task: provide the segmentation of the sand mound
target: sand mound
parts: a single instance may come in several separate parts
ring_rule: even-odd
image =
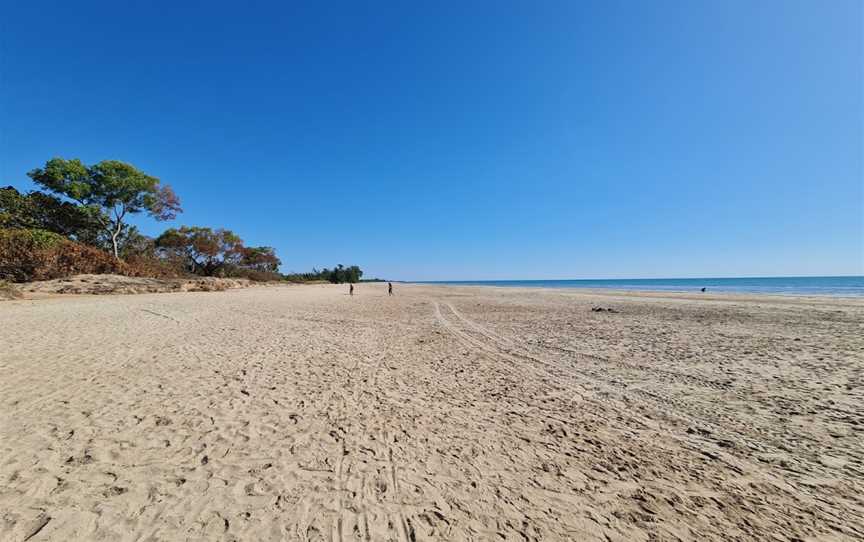
[[[220,291],[251,286],[251,282],[246,279],[199,277],[187,279],[159,279],[121,276],[117,275],[99,275],[83,274],[61,279],[27,283],[18,286],[18,290],[23,293],[50,294],[130,294],[205,291]]]
[[[4,281],[0,281],[0,301],[5,300],[17,299],[22,297],[22,295],[16,286],[10,283]]]

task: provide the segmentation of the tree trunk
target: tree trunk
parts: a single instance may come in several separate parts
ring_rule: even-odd
[[[118,243],[117,239],[122,231],[123,223],[122,221],[126,213],[126,209],[124,205],[121,212],[118,212],[115,207],[114,213],[116,221],[116,226],[112,232],[112,237],[113,253],[116,260],[120,260],[119,256]]]
[[[113,233],[112,236],[113,253],[116,260],[120,260],[119,255],[117,239],[118,233]]]
[[[122,230],[122,223],[118,217],[117,226],[111,232],[111,237],[113,250],[113,254],[116,260],[120,261],[119,255],[118,238]]]

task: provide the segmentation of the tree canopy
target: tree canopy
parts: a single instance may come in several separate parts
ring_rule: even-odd
[[[168,229],[156,239],[155,243],[157,248],[165,253],[167,257],[179,258],[192,273],[202,273],[211,277],[226,265],[236,264],[242,260],[244,249],[241,238],[231,231],[224,229],[213,229],[206,227],[195,227],[183,226],[177,229]]]
[[[19,229],[38,229],[52,232],[74,240],[93,245],[99,244],[102,231],[101,221],[93,214],[92,210],[38,191],[23,194],[11,186],[0,188],[0,228]]]
[[[147,175],[130,164],[114,160],[106,160],[89,167],[77,159],[54,158],[45,163],[45,167],[32,170],[28,174],[34,182],[45,189],[68,198],[90,209],[91,215],[102,224],[103,229],[109,234],[115,258],[119,258],[119,240],[126,226],[125,220],[128,215],[145,212],[157,220],[171,220],[182,211],[179,199],[169,185],[162,185],[158,178]]]
[[[262,272],[277,272],[282,261],[275,255],[275,250],[271,247],[261,246],[263,247],[243,247],[241,254],[240,266]]]
[[[358,283],[363,275],[363,271],[358,266],[354,265],[346,267],[340,264],[332,269],[324,268],[320,270],[314,269],[308,273],[292,273],[284,276],[286,280],[299,281],[326,281],[337,284],[346,283]]]

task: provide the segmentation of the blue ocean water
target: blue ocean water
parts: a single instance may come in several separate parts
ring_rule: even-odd
[[[698,292],[704,287],[708,293],[756,293],[760,294],[844,296],[855,297],[864,296],[864,276],[825,276],[821,277],[756,277],[734,278],[630,279],[533,280],[450,281],[428,281],[423,284],[473,285],[484,286],[556,288],[601,288],[623,290]]]

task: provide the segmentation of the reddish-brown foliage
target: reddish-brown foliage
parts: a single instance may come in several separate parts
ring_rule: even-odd
[[[96,248],[69,240],[53,234],[37,230],[6,230],[0,230],[0,279],[22,282],[60,278],[78,274],[116,274],[139,277],[167,278],[185,276],[184,272],[171,264],[158,260],[141,257],[135,257],[126,262],[117,260],[107,253]]]
[[[181,264],[167,260],[163,260],[156,258],[138,255],[129,257],[123,262],[125,270],[124,275],[135,277],[168,278],[181,278],[191,276],[188,272],[184,270]]]
[[[44,280],[69,276],[77,274],[124,274],[125,266],[110,255],[99,249],[71,241],[64,241],[54,247],[36,252],[37,259],[40,263],[31,280]]]

